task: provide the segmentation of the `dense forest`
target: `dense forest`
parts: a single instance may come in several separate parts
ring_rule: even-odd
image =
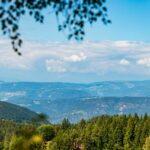
[[[139,116],[136,114],[134,115],[116,115],[112,116],[104,115],[100,116],[87,120],[82,119],[79,123],[74,124],[70,123],[68,119],[64,119],[61,124],[53,124],[40,121],[36,120],[36,122],[26,123],[25,122],[21,123],[5,120],[0,120],[0,149],[3,150],[150,150],[150,117],[146,114],[143,116]]]

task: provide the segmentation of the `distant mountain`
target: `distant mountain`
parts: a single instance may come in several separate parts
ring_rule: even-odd
[[[0,100],[10,102],[22,106],[26,107],[34,111],[39,112],[43,112],[49,115],[51,122],[58,122],[67,116],[73,122],[77,121],[82,118],[88,118],[96,115],[103,114],[113,114],[132,113],[137,112],[138,114],[142,114],[146,112],[150,113],[150,81],[133,81],[125,82],[121,81],[115,82],[103,82],[86,84],[64,83],[45,83],[23,82],[14,82],[10,83],[6,82],[0,82]]]
[[[0,119],[5,119],[19,121],[31,121],[32,118],[36,116],[36,113],[32,111],[28,110],[30,109],[25,108],[12,104],[11,104],[7,102],[1,102],[0,100]]]

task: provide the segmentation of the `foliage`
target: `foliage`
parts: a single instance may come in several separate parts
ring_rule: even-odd
[[[69,129],[71,126],[71,124],[68,119],[64,118],[62,122],[62,129],[65,130]]]
[[[38,133],[41,134],[45,141],[49,141],[54,138],[55,134],[54,127],[53,129],[52,125],[42,125],[38,127],[37,130]]]
[[[30,126],[26,126],[28,127],[24,127],[19,130],[19,132],[18,132],[14,135],[11,137],[9,145],[9,150],[40,150],[44,148],[44,141],[41,135],[40,135],[36,133],[35,132],[34,127]]]
[[[143,147],[143,150],[150,150],[150,135],[148,138],[147,136],[145,143]]]
[[[4,120],[0,122],[0,130],[1,134],[0,143],[1,149],[8,150],[15,149],[15,150],[19,149],[26,150],[26,149],[31,150],[87,150],[142,150],[149,150],[150,142],[150,117],[146,114],[143,116],[139,116],[137,114],[133,115],[123,115],[119,116],[119,115],[110,116],[104,115],[87,120],[82,119],[79,123],[71,124],[68,119],[64,119],[64,121],[60,124],[49,124],[37,125],[33,124],[21,123],[17,123],[10,121],[4,121]]]
[[[55,14],[58,21],[58,30],[61,31],[66,31],[67,34],[69,39],[74,37],[77,40],[82,40],[85,33],[84,29],[86,21],[87,22],[91,24],[95,22],[100,18],[104,24],[107,24],[111,22],[107,17],[107,8],[104,6],[105,0],[36,0],[32,1],[28,0],[1,0],[0,7],[0,21],[1,29],[5,35],[6,34],[11,40],[14,51],[21,55],[21,54],[18,50],[19,47],[21,47],[23,40],[22,42],[21,36],[19,30],[19,21],[25,14],[29,14],[29,15],[34,17],[34,19],[38,22],[43,23],[44,19],[44,15],[43,11],[48,9],[48,12],[52,12]]]

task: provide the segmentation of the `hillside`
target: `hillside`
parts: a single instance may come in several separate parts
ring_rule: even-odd
[[[49,117],[51,122],[60,122],[64,118],[69,118],[73,122],[79,121],[82,118],[91,118],[91,117],[103,114],[127,114],[136,112],[140,115],[146,112],[150,115],[150,81],[130,81],[126,82],[122,81],[114,82],[103,82],[86,84],[64,83],[47,83],[49,82],[44,83],[24,82],[0,82],[0,100],[5,101],[19,105],[30,109],[36,112],[41,112],[46,113]]]
[[[12,104],[11,104],[7,102],[0,102],[0,119],[5,119],[19,121],[28,121],[32,119],[32,118],[36,116],[36,113],[32,111],[28,110],[30,109],[25,108]]]

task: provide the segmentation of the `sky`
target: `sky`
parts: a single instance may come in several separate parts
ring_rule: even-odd
[[[9,39],[1,35],[0,38],[0,80],[5,81],[23,81],[46,82],[84,82],[82,83],[92,82],[124,80],[150,80],[150,29],[150,0],[113,0],[109,1],[107,0],[106,5],[108,9],[108,15],[113,24],[105,25],[100,21],[92,25],[87,24],[86,29],[86,35],[84,41],[80,42],[72,41],[68,41],[62,32],[57,32],[57,23],[54,15],[46,14],[46,15],[44,24],[35,23],[34,19],[28,16],[23,17],[20,21],[20,31],[24,42],[21,50],[23,55],[20,57],[13,52]]]

